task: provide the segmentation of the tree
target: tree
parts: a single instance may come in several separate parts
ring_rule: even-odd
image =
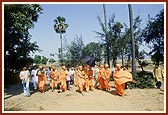
[[[42,13],[42,8],[37,4],[5,4],[4,7],[4,74],[5,84],[9,84],[14,83],[14,82],[18,77],[19,76],[15,74],[24,66],[25,66],[29,65],[33,63],[33,59],[30,56],[30,54],[34,53],[35,51],[39,51],[39,48],[36,42],[30,42],[31,38],[31,36],[29,32],[29,29],[31,29],[34,27],[34,23],[37,22],[38,18],[40,13]]]
[[[120,43],[124,45],[123,46],[121,45],[123,49],[121,50],[123,51],[122,55],[126,57],[127,55],[127,61],[130,62],[132,53],[132,45],[131,41],[132,43],[131,36],[131,31],[126,24],[124,24],[124,28],[125,28],[124,32],[122,34],[121,38]],[[135,46],[135,57],[138,61],[139,57],[139,55],[138,57],[140,50],[139,52],[139,48],[142,44],[143,46],[143,40],[141,36],[142,30],[140,27],[141,23],[142,20],[141,20],[140,16],[137,16],[133,21],[134,36]],[[128,64],[127,65],[128,67]]]
[[[135,73],[136,73],[136,69],[135,56],[135,46],[134,35],[133,22],[133,18],[132,5],[130,4],[128,4],[129,14],[130,25],[131,35],[131,39],[132,43],[131,41],[132,45],[132,72]]]
[[[96,59],[94,60],[98,62],[101,61],[102,47],[101,49],[100,43],[90,42],[92,43],[89,43],[85,46],[83,50],[84,50],[84,56],[88,56],[93,57]]]
[[[151,58],[154,63],[159,65],[159,63],[164,61],[164,10],[161,10],[160,13],[155,16],[155,18],[150,18],[150,16],[147,24],[147,25],[144,29],[142,35],[142,36],[147,44],[149,44],[153,45],[153,47],[151,51],[149,53],[151,56]]]
[[[76,65],[80,64],[80,60],[83,56],[84,42],[83,44],[82,36],[78,37],[77,35],[76,37],[70,44],[67,49],[68,49],[68,55],[70,56],[68,56],[70,63],[71,66],[78,66]]]
[[[42,63],[41,58],[41,56],[39,55],[35,55],[34,58],[34,63],[38,64]]]
[[[36,55],[34,57],[34,63],[38,65],[42,64],[46,64],[49,59],[44,56]]]
[[[94,31],[102,41],[102,43],[101,43],[104,48],[106,49],[105,51],[105,55],[109,55],[109,59],[112,59],[113,60],[113,64],[114,66],[117,59],[117,56],[119,56],[120,52],[119,48],[120,44],[119,45],[118,39],[120,38],[121,28],[123,28],[123,25],[121,23],[117,22],[114,21],[115,17],[116,16],[112,15],[109,20],[107,25],[107,29],[106,31],[105,26],[101,20],[100,17],[98,17],[99,23],[101,27],[102,31],[103,32],[100,32]],[[108,51],[107,49],[108,46]]]
[[[42,64],[46,64],[48,60],[49,59],[44,56],[42,56],[41,61]]]
[[[34,26],[34,22],[37,22],[38,18],[40,13],[42,13],[42,8],[37,4],[5,4],[4,7],[4,50],[5,54],[4,55],[5,67],[5,71],[19,69],[21,68],[21,66],[29,64],[30,60],[32,60],[30,56],[30,54],[34,52],[39,50],[39,48],[36,42],[31,43],[30,40],[31,40],[31,36],[29,33],[29,29],[33,28]]]
[[[112,21],[113,22],[109,25],[111,25],[110,28],[111,26],[110,33],[110,43],[111,49],[110,47],[111,51],[111,55],[113,56],[111,56],[113,59],[113,65],[117,64],[116,63],[116,60],[119,55],[122,54],[122,63],[123,61],[123,53],[125,45],[124,46],[125,42],[126,44],[125,39],[122,39],[122,34],[121,29],[123,28],[123,24],[119,22],[112,23],[114,22]],[[123,63],[122,64],[123,66]]]
[[[68,24],[66,23],[66,19],[63,17],[59,16],[53,21],[55,22],[54,26],[54,30],[57,31],[55,32],[60,34],[61,46],[60,52],[61,56],[60,54],[61,58],[61,64],[63,60],[62,46],[62,34],[66,33],[66,28],[67,30]]]

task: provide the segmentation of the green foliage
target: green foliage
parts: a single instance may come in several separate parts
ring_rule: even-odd
[[[128,82],[127,84],[128,88],[141,88],[139,89],[148,88],[154,88],[153,74],[148,72],[143,71],[136,74],[133,74],[133,78],[136,82],[137,83]]]
[[[139,47],[143,42],[142,38],[141,37],[142,29],[140,27],[142,21],[140,17],[141,16],[136,16],[138,17],[135,17],[133,25],[134,34],[135,46],[135,58],[138,58],[139,52]],[[131,43],[131,34],[130,34],[131,32],[130,27],[129,29],[125,23],[125,31],[123,33],[121,38],[123,39],[122,42],[124,42],[123,49],[124,47],[124,53],[126,57],[127,55],[129,60],[132,54]]]
[[[94,31],[102,41],[101,44],[103,46],[104,50],[105,56],[109,55],[109,57],[113,62],[114,66],[115,64],[115,62],[120,55],[122,58],[122,59],[127,56],[129,60],[132,54],[131,45],[131,32],[127,25],[117,21],[115,21],[115,16],[114,14],[109,18],[107,27],[107,31],[106,32],[105,26],[99,16],[98,19],[102,32],[100,32]],[[143,44],[142,43],[142,40],[140,36],[142,31],[140,28],[141,22],[142,21],[140,17],[141,16],[137,16],[133,21],[134,21],[133,26],[134,30],[135,48],[135,55],[137,58],[139,51],[139,45]],[[107,50],[109,50],[109,54],[108,52]]]
[[[49,59],[44,56],[42,56],[42,61],[41,59],[42,63],[42,64],[46,64],[46,63],[48,60]]]
[[[84,56],[82,57],[86,56],[90,56],[95,58],[95,60],[99,62],[100,61],[101,61],[102,48],[101,47],[99,43],[92,42],[88,44],[84,47],[83,51],[84,49]]]
[[[37,21],[39,14],[40,13],[42,13],[42,8],[39,6],[41,5],[33,4],[34,5],[30,4],[5,4],[4,7],[4,52],[5,52],[4,56],[5,66],[5,70],[9,71],[10,70],[12,69],[13,70],[21,68],[21,66],[33,63],[33,61],[30,56],[31,53],[35,53],[34,52],[39,50],[39,48],[36,42],[31,43],[30,40],[31,40],[31,36],[29,33],[29,29],[33,28],[34,26],[34,22],[38,22]]]
[[[46,63],[48,60],[49,59],[44,56],[36,55],[34,57],[34,63],[38,64],[36,65],[42,64],[46,64]]]
[[[34,63],[39,64],[41,63],[41,56],[39,55],[35,55],[34,58]]]
[[[145,70],[142,68],[148,65],[147,61],[142,60],[145,58],[145,55],[149,55],[143,50],[139,52],[138,53],[137,57],[138,63],[140,66],[142,70],[143,71]]]
[[[67,30],[68,24],[66,23],[66,19],[63,17],[59,16],[53,21],[55,22],[54,27],[54,28],[57,34],[58,33],[66,33],[66,28]]]
[[[142,36],[144,39],[146,43],[151,44],[154,46],[151,49],[150,53],[152,61],[154,61],[154,63],[159,64],[159,63],[164,61],[164,10],[163,10],[158,14],[157,14],[155,18],[150,18],[150,16],[147,24],[147,25],[144,29],[142,35]]]
[[[70,62],[71,65],[72,63],[72,66],[77,66],[80,62],[79,63],[80,59],[84,56],[83,53],[84,45],[81,35],[80,37],[76,36],[76,37],[70,44],[67,49],[68,49],[68,58]]]
[[[40,13],[42,13],[42,8],[37,4],[4,4],[4,63],[5,83],[15,83],[15,78],[17,82],[17,79],[18,77],[15,72],[21,68],[23,67],[21,66],[29,65],[33,63],[33,59],[30,56],[30,54],[36,52],[34,51],[39,51],[39,47],[36,42],[31,43],[31,36],[29,33],[29,29],[32,29],[34,26],[34,22],[37,22],[37,20],[39,16]]]
[[[56,62],[54,59],[50,59],[49,62],[53,63]]]
[[[107,26],[107,31],[104,24],[101,20],[99,16],[98,19],[98,20],[102,30],[102,32],[93,31],[98,35],[97,37],[101,38],[102,42],[101,45],[102,45],[104,49],[104,55],[106,60],[106,56],[107,58],[107,62],[109,61],[108,58],[109,56],[109,59],[113,59],[113,61],[115,61],[120,52],[120,50],[119,46],[121,46],[119,41],[118,41],[120,37],[121,31],[121,30],[123,27],[123,25],[119,22],[115,22],[115,17],[116,16],[112,15],[109,20]]]
[[[82,65],[84,64],[82,60],[83,58],[87,56],[90,57],[92,57],[96,60],[94,61],[99,61],[101,60],[102,48],[100,45],[100,43],[91,42],[91,43],[84,45],[83,41],[82,36],[78,37],[77,35],[76,38],[72,41],[71,42],[69,45],[67,43],[66,49],[67,51],[64,58],[65,59],[64,62],[66,65],[70,67],[71,66],[75,66]]]

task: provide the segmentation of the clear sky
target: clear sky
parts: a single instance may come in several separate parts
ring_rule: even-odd
[[[44,3],[46,4],[40,4],[43,9],[43,13],[39,15],[39,17],[38,21],[35,25],[34,29],[29,30],[32,37],[31,41],[33,42],[36,41],[42,51],[41,53],[35,53],[35,54],[47,57],[48,58],[50,57],[50,53],[54,53],[54,54],[58,53],[58,48],[60,48],[60,39],[59,34],[55,32],[53,25],[54,25],[54,18],[55,20],[57,16],[60,16],[65,17],[66,21],[69,25],[68,29],[67,27],[67,32],[62,36],[67,39],[69,44],[76,36],[82,36],[85,45],[86,44],[92,42],[97,42],[101,41],[93,31],[97,31],[101,32],[101,30],[97,17],[100,16],[101,20],[104,21],[103,7],[102,3],[90,4],[92,3],[82,4],[60,4],[56,3],[52,4],[48,4]],[[164,9],[164,5],[163,3],[151,4],[143,3],[139,3],[141,4],[134,4],[132,5],[133,9],[133,18],[134,18],[139,15],[142,19],[142,27],[144,27],[146,23],[148,17],[148,13],[151,17],[153,17],[157,14],[163,9]],[[115,21],[118,21],[122,23],[126,23],[129,27],[128,5],[119,3],[118,4],[110,3],[111,4],[106,4],[107,19],[114,14],[115,14]],[[57,59],[56,55],[54,59]]]

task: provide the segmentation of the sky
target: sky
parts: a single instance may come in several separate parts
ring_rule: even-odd
[[[43,13],[39,15],[39,19],[38,20],[35,24],[34,28],[30,30],[30,34],[32,35],[32,39],[31,40],[32,42],[36,41],[42,51],[41,53],[37,52],[34,54],[32,54],[32,56],[37,55],[46,56],[44,57],[50,58],[50,53],[56,54],[61,46],[60,38],[59,34],[55,32],[54,27],[54,19],[56,19],[56,17],[60,16],[64,17],[69,25],[65,34],[63,34],[63,38],[67,39],[68,44],[76,38],[76,36],[80,37],[81,35],[85,45],[91,42],[95,42],[97,43],[102,40],[101,39],[97,37],[96,33],[94,31],[102,32],[97,17],[100,16],[101,20],[104,21],[103,7],[102,3],[90,3],[78,4],[80,3],[73,4],[69,3],[61,4],[56,3],[48,4],[44,3],[46,4],[40,4],[43,10]],[[142,3],[140,4],[132,4],[133,12],[133,18],[137,17],[139,15],[142,20],[142,27],[145,27],[148,18],[148,14],[151,17],[155,17],[163,8],[164,10],[164,4],[162,3],[153,4]],[[109,19],[114,13],[115,15],[115,21],[119,21],[119,22],[127,24],[129,28],[129,22],[128,5],[124,3],[110,3],[106,3],[106,7],[107,19]],[[55,55],[54,59],[58,59],[56,55]]]

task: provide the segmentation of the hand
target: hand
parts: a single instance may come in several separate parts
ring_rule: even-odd
[[[19,78],[22,80],[24,80],[24,77],[22,76]]]
[[[134,83],[136,83],[136,81],[134,80],[131,81]]]

